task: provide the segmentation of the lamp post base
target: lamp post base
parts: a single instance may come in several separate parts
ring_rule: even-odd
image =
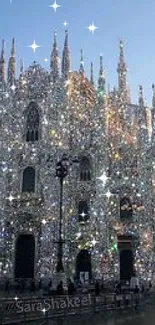
[[[62,274],[64,272],[64,268],[61,260],[59,261],[58,262],[56,268],[56,272],[59,273],[61,272]]]

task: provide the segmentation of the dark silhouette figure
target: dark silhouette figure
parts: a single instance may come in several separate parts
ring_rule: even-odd
[[[99,282],[96,282],[95,285],[95,293],[97,297],[100,293],[100,287]]]
[[[101,286],[101,290],[104,294],[106,290],[105,289],[104,283],[102,282]]]
[[[134,291],[135,297],[135,310],[137,310],[139,306],[139,288],[136,284]]]
[[[57,294],[59,295],[63,294],[63,283],[64,282],[60,281],[57,287]]]
[[[122,289],[121,291],[122,288],[121,287],[121,282],[119,282],[116,286],[115,294],[116,293],[117,294],[121,294]]]
[[[68,295],[72,295],[73,294],[75,290],[74,283],[70,280],[69,279],[68,290]]]
[[[136,284],[134,291],[135,294],[139,293],[139,288]]]
[[[149,289],[153,288],[152,287],[152,284],[150,280],[149,282]]]
[[[144,284],[142,284],[141,291],[143,294],[145,291]]]
[[[48,285],[48,294],[51,294],[52,288],[52,280],[50,278]]]

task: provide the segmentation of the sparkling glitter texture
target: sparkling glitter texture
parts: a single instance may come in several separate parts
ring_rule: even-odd
[[[126,237],[130,238],[134,260],[134,267],[139,277],[145,279],[154,279],[154,236],[155,182],[154,176],[155,136],[155,93],[153,85],[153,105],[151,118],[143,99],[143,88],[139,88],[139,105],[133,105],[130,100],[130,96],[126,78],[127,70],[124,58],[123,41],[120,42],[120,54],[118,66],[118,88],[106,91],[105,73],[101,55],[98,84],[95,89],[93,78],[93,64],[91,64],[91,81],[85,76],[84,65],[80,72],[70,72],[70,53],[68,43],[68,32],[66,36],[62,61],[62,73],[60,73],[60,61],[55,33],[50,65],[50,73],[44,70],[40,65],[35,62],[25,71],[21,68],[20,76],[16,80],[15,71],[16,60],[14,39],[8,69],[8,77],[6,82],[5,71],[6,67],[5,56],[5,46],[3,41],[0,62],[0,211],[0,274],[12,277],[16,258],[16,241],[20,233],[33,233],[35,240],[35,276],[50,275],[54,272],[57,258],[57,247],[59,220],[59,203],[60,187],[59,181],[55,176],[55,168],[57,161],[65,157],[68,167],[68,175],[64,180],[63,203],[63,264],[68,275],[75,274],[76,257],[80,250],[88,249],[91,254],[93,275],[103,276],[107,279],[118,279],[120,272],[120,253]]]

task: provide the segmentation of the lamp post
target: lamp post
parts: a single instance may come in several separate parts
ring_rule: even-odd
[[[63,161],[59,161],[56,166],[56,176],[59,178],[60,182],[60,196],[59,213],[59,237],[57,242],[58,246],[57,257],[57,264],[56,269],[57,273],[62,272],[64,272],[63,261],[62,262],[63,252],[63,244],[64,242],[62,238],[62,223],[63,215],[62,211],[63,197],[63,182],[65,177],[67,176],[68,172],[67,168],[63,165]]]

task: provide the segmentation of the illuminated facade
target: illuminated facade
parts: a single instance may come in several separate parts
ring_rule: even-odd
[[[98,87],[94,87],[93,72],[93,67],[91,63],[91,77],[89,82],[85,75],[82,51],[79,72],[70,72],[70,56],[68,44],[68,33],[66,32],[62,61],[61,75],[59,67],[59,58],[56,35],[51,56],[50,72],[45,71],[41,66],[35,63],[24,72],[22,63],[19,78],[15,78],[15,44],[14,39],[8,66],[8,77],[6,82],[5,75],[5,55],[3,42],[0,64],[0,120],[1,126],[0,133],[0,160],[1,164],[0,177],[0,208],[1,212],[0,227],[0,245],[1,249],[0,262],[0,274],[12,277],[39,277],[43,275],[51,275],[55,270],[57,258],[57,245],[59,230],[59,204],[60,186],[59,181],[55,176],[56,163],[61,160],[67,165],[68,175],[64,180],[63,203],[63,260],[65,271],[69,275],[77,275],[81,272],[85,272],[89,277],[96,276],[102,276],[106,279],[128,279],[135,270],[139,277],[145,279],[154,279],[154,212],[155,202],[154,187],[155,183],[153,171],[154,166],[155,130],[154,124],[155,94],[153,94],[153,106],[151,120],[152,133],[150,138],[150,122],[143,98],[141,86],[139,90],[139,105],[131,104],[126,78],[127,71],[124,57],[122,41],[120,44],[120,54],[118,68],[118,89],[106,92],[102,58],[100,56],[100,65]]]

